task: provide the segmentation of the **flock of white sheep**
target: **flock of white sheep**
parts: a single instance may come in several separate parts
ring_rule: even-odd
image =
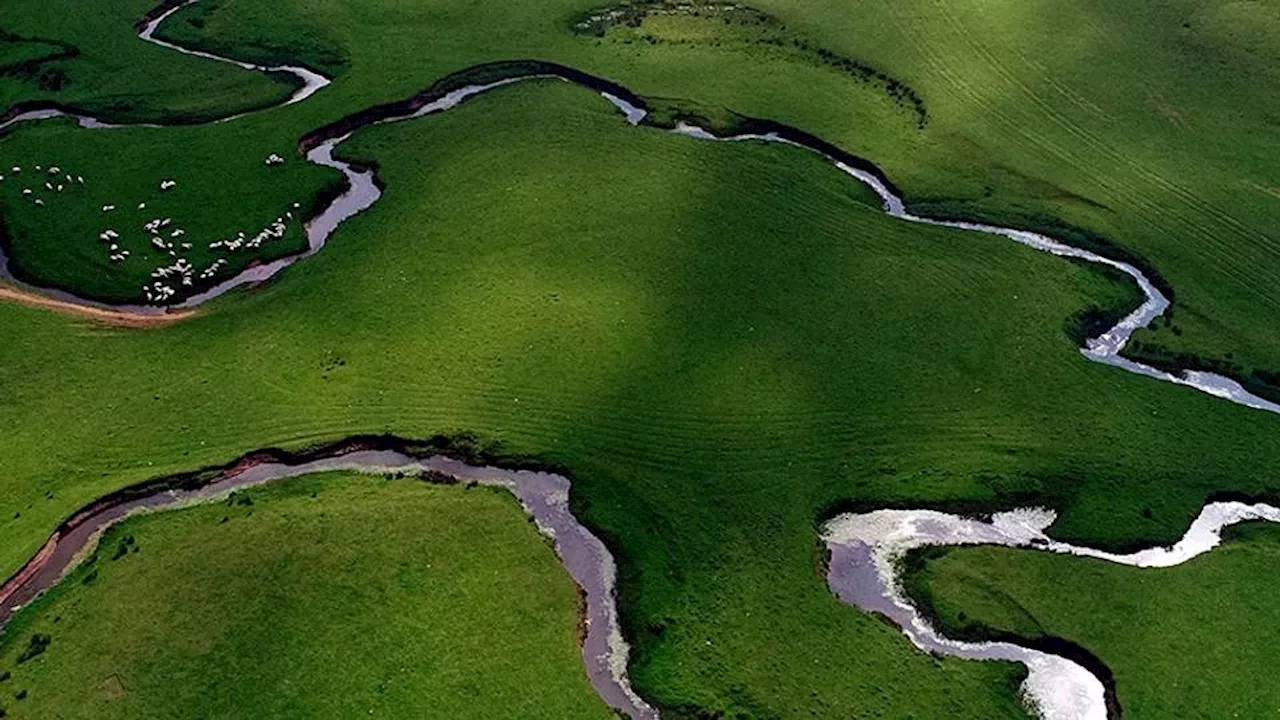
[[[73,176],[68,173],[64,175],[61,167],[51,166],[47,171],[47,179],[43,180],[44,189],[49,192],[60,193],[72,186],[85,184],[82,176]],[[31,200],[35,206],[44,207],[44,199],[38,195],[37,191],[42,177],[37,175],[34,180],[37,186],[37,190],[27,186],[22,191],[23,197]],[[21,166],[14,166],[9,170],[12,175],[20,175],[22,171]],[[38,173],[46,171],[41,165],[36,165],[34,170]],[[5,175],[0,174],[0,182],[5,181]]]
[[[193,249],[193,243],[185,240],[187,230],[175,225],[171,217],[153,217],[141,225],[141,230],[150,240],[152,259],[156,255],[167,256],[167,261],[150,272],[150,281],[140,289],[149,303],[163,303],[178,296],[178,287],[193,288],[195,280],[205,281],[213,279],[229,262],[226,256],[217,258],[199,272],[185,254]],[[208,243],[207,248],[228,253],[260,248],[266,243],[284,237],[300,203],[294,202],[291,209],[253,234],[238,232],[233,238],[221,239]],[[59,166],[50,166],[47,170],[36,164],[35,187],[23,187],[22,197],[37,208],[46,205],[38,184],[43,181],[45,193],[60,193],[73,186],[84,186],[83,176],[66,173]],[[132,251],[122,246],[121,235],[115,229],[105,228],[98,235],[98,241],[107,247],[107,260],[113,264],[124,263],[130,256]],[[9,170],[10,182],[15,182],[17,177],[30,178],[31,172],[24,176],[22,167],[15,165]],[[162,179],[159,184],[159,191],[167,192],[179,186],[175,179]],[[284,164],[284,158],[273,153],[265,160],[268,167]],[[102,214],[111,214],[117,211],[116,205],[106,204],[101,207]],[[146,202],[137,204],[138,213],[146,210]],[[6,182],[6,176],[0,173],[0,183]]]

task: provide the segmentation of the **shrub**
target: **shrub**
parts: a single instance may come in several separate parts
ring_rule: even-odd
[[[17,662],[21,664],[38,656],[45,652],[51,641],[51,637],[47,634],[35,633],[30,639],[27,647],[18,657]]]

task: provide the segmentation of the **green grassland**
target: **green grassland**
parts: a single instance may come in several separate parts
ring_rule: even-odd
[[[908,587],[935,612],[945,632],[958,636],[984,636],[995,632],[1029,638],[1054,636],[1073,641],[1098,656],[1113,672],[1125,718],[1194,718],[1263,717],[1273,714],[1280,698],[1273,684],[1261,681],[1273,669],[1280,613],[1274,601],[1274,570],[1280,558],[1280,528],[1262,523],[1234,527],[1223,545],[1178,567],[1163,569],[1133,568],[1091,559],[996,547],[958,548],[934,554],[909,578]]]
[[[613,107],[584,89],[549,80],[502,89],[440,117],[364,130],[341,148],[346,155],[378,164],[387,192],[377,207],[343,226],[326,250],[258,291],[223,297],[193,321],[147,333],[108,330],[28,308],[0,304],[0,325],[21,341],[0,346],[0,446],[0,564],[15,569],[73,508],[107,491],[156,475],[218,463],[267,445],[298,447],[355,433],[388,432],[411,438],[471,430],[501,454],[542,460],[573,472],[578,515],[607,538],[621,565],[620,599],[638,687],[675,718],[707,713],[761,717],[845,714],[865,717],[1016,716],[1016,666],[935,659],[914,651],[897,630],[836,602],[822,577],[815,523],[839,505],[1045,503],[1062,510],[1061,536],[1113,544],[1177,537],[1209,492],[1276,490],[1275,418],[1085,361],[1062,328],[1082,308],[1131,304],[1133,289],[1092,270],[990,236],[903,224],[885,217],[866,190],[809,152],[775,145],[707,143],[626,125]]]
[[[59,44],[26,39],[4,33],[0,38],[0,73],[7,76],[34,77],[39,74],[39,65],[47,61],[69,56],[71,52],[70,48]]]
[[[52,3],[39,0],[12,0],[6,3],[4,16],[0,21],[0,47],[38,43],[63,47],[63,53],[24,58],[44,60],[6,73],[0,68],[0,114],[15,103],[33,101],[54,102],[121,121],[192,122],[226,116],[241,111],[273,105],[288,97],[293,85],[289,78],[252,73],[208,60],[186,56],[137,40],[134,24],[159,4],[153,0],[115,0],[105,3]],[[2,50],[5,61],[14,50]]]
[[[84,163],[86,176],[121,178],[125,184],[150,188],[151,177],[139,178],[135,168],[174,168],[189,176],[180,195],[169,199],[173,217],[198,218],[203,244],[246,228],[240,210],[246,198],[259,200],[247,206],[254,216],[273,218],[279,211],[260,207],[264,198],[315,196],[337,179],[337,172],[291,168],[289,174],[275,173],[264,184],[258,164],[264,151],[282,152],[308,131],[370,105],[411,96],[443,76],[479,62],[516,57],[543,57],[586,63],[599,52],[594,40],[572,31],[569,20],[582,10],[537,5],[471,8],[479,17],[459,16],[442,25],[434,12],[375,20],[387,8],[350,8],[335,4],[302,7],[263,4],[210,13],[213,3],[205,2],[180,11],[159,33],[176,42],[264,62],[296,60],[338,75],[335,83],[303,103],[217,125],[159,132],[131,131],[91,138],[68,127],[16,131],[0,145],[0,161],[17,164],[54,146]],[[68,289],[96,299],[140,301],[141,282],[155,265],[134,247],[132,259],[112,268],[97,238],[100,216],[51,217],[53,213],[35,211],[30,201],[5,208],[4,214],[18,275],[37,284]],[[801,58],[803,62],[787,61],[828,92],[860,99],[852,113],[865,125],[909,134],[914,118],[875,84]],[[142,48],[173,54],[135,39],[125,25],[139,10],[117,3],[102,8],[115,14],[112,25],[124,28],[111,36],[126,58]],[[660,93],[671,68],[662,63],[640,90]],[[718,109],[683,97],[662,99],[670,106]],[[255,74],[240,69],[204,61],[232,79]],[[525,36],[556,51],[514,42],[516,36]],[[141,234],[134,239],[146,253],[150,240]],[[211,258],[196,254],[189,259],[199,267]],[[288,244],[274,246],[268,256],[283,254]],[[364,26],[353,12],[377,27]],[[504,25],[495,42],[496,22]],[[150,84],[139,80],[140,95]],[[79,103],[94,108],[97,99]]]
[[[1052,229],[1077,241],[1106,240],[1148,260],[1178,290],[1173,320],[1141,335],[1134,351],[1145,358],[1222,367],[1274,394],[1280,347],[1269,321],[1280,308],[1280,248],[1272,220],[1280,206],[1275,87],[1280,66],[1280,15],[1271,4],[1254,2],[1056,3],[1048,0],[940,7],[924,0],[887,4],[859,0],[761,1],[750,11],[695,16],[647,13],[637,27],[616,23],[600,37],[573,26],[596,7],[580,0],[529,0],[498,5],[384,0],[352,4],[343,0],[219,0],[185,8],[161,31],[171,38],[256,60],[297,59],[339,76],[336,83],[298,110],[275,112],[267,123],[295,135],[370,104],[405,97],[446,74],[479,62],[524,57],[558,60],[617,80],[648,96],[681,100],[789,122],[883,165],[920,209]],[[4,81],[8,100],[53,96],[122,117],[163,116],[162,107],[188,116],[259,105],[283,92],[279,84],[234,68],[188,58],[136,41],[129,27],[148,3],[121,0],[67,13],[58,3],[24,2],[0,24],[9,35],[67,42],[82,50],[81,56],[60,62],[73,81],[60,93],[39,92],[29,81]],[[918,99],[928,114],[923,129],[886,82]],[[870,68],[889,80],[867,79],[853,68]],[[303,180],[291,189],[299,195],[317,189]]]
[[[1145,357],[1192,352],[1206,362],[1228,363],[1248,379],[1254,369],[1280,368],[1280,345],[1268,322],[1280,308],[1280,246],[1272,220],[1280,206],[1275,87],[1280,66],[1280,15],[1271,4],[1250,2],[1108,3],[1003,2],[939,7],[933,2],[878,3],[825,0],[756,3],[770,23],[731,22],[710,12],[697,17],[650,14],[636,28],[619,22],[599,37],[573,27],[592,7],[544,0],[492,7],[392,1],[354,6],[338,0],[293,0],[266,7],[248,0],[225,0],[183,11],[204,23],[198,28],[179,20],[165,30],[187,43],[227,37],[249,46],[281,33],[291,12],[301,27],[325,27],[327,40],[345,49],[350,64],[325,102],[346,110],[410,94],[430,79],[481,61],[529,56],[560,61],[610,77],[647,96],[683,99],[791,123],[881,164],[921,210],[1051,229],[1078,241],[1108,240],[1148,260],[1177,290],[1174,321],[1140,337]],[[920,97],[929,118],[923,130],[885,88],[848,72],[841,61],[875,69]]]
[[[577,642],[579,593],[551,549],[511,496],[503,491],[344,474],[303,477],[237,493],[223,502],[135,517],[107,532],[93,558],[70,575],[58,588],[22,610],[0,635],[0,704],[11,718],[277,717],[612,718],[587,680]],[[44,651],[25,659],[37,645]]]
[[[117,302],[138,301],[155,268],[171,265],[176,259],[152,244],[154,236],[174,244],[174,251],[201,272],[220,259],[225,261],[214,274],[185,289],[174,279],[163,280],[178,289],[194,291],[232,277],[251,262],[294,254],[307,247],[301,224],[325,190],[342,181],[333,171],[307,163],[295,154],[296,137],[249,122],[162,129],[126,128],[86,133],[69,119],[20,126],[0,142],[4,180],[0,182],[0,212],[4,218],[0,233],[17,276],[39,284],[72,289],[85,298]],[[235,252],[209,245],[244,233],[251,238],[279,218],[287,228],[283,236],[267,240],[257,252],[244,247]],[[132,253],[122,262],[111,262],[111,242]],[[170,224],[154,233],[143,226],[155,219],[172,219]],[[289,159],[282,166],[267,166],[264,161],[273,152]],[[120,238],[104,242],[99,235],[108,229],[117,232]],[[162,181],[176,181],[178,186],[161,191]],[[52,165],[63,171],[56,178],[47,173]],[[84,177],[83,185],[67,176]],[[170,236],[179,227],[185,235]]]
[[[1133,289],[1091,270],[985,236],[909,226],[884,218],[867,192],[813,156],[790,148],[700,143],[627,127],[603,100],[555,82],[505,89],[440,118],[362,131],[342,152],[379,165],[386,197],[336,234],[330,247],[260,291],[220,299],[202,319],[148,334],[107,330],[23,308],[0,306],[0,327],[17,339],[0,347],[0,566],[15,569],[75,506],[133,481],[230,459],[265,444],[296,447],[366,431],[417,437],[471,430],[508,453],[570,468],[579,515],[607,538],[622,566],[621,601],[638,687],[671,716],[1016,716],[1016,667],[937,660],[914,652],[897,631],[838,604],[824,587],[814,523],[838,507],[934,504],[972,508],[1039,502],[1060,509],[1059,536],[1115,546],[1176,537],[1212,491],[1276,492],[1275,418],[1083,361],[1062,329],[1089,305],[1114,310],[1134,303]],[[1276,19],[1266,3],[996,2],[961,7],[922,2],[765,2],[730,14],[653,14],[594,33],[574,28],[594,6],[578,0],[497,3],[221,0],[185,8],[162,32],[175,40],[258,61],[300,60],[337,78],[307,102],[213,126],[92,133],[57,122],[19,128],[0,140],[0,165],[60,162],[91,181],[37,213],[5,178],[0,207],[15,259],[31,279],[125,300],[153,265],[139,233],[130,263],[106,265],[99,205],[128,197],[129,234],[150,215],[131,208],[148,197],[203,243],[260,226],[297,201],[305,207],[336,178],[287,152],[303,133],[368,105],[408,97],[442,76],[480,62],[524,57],[559,61],[624,83],[675,116],[685,108],[729,124],[739,113],[783,120],[880,163],[919,209],[1064,230],[1075,241],[1115,243],[1146,258],[1178,291],[1173,321],[1140,337],[1144,354],[1187,352],[1240,364],[1239,373],[1279,366],[1276,231]],[[266,105],[288,96],[288,83],[141,43],[131,27],[151,3],[117,0],[87,8],[14,0],[0,20],[6,62],[22,64],[62,42],[78,53],[0,77],[0,104],[51,99],[118,119],[196,120]],[[271,255],[299,247],[296,225]],[[290,157],[282,169],[261,165],[270,151]],[[154,186],[170,176],[181,184],[161,197]]]

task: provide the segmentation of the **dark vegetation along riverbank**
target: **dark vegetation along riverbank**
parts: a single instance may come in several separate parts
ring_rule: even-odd
[[[230,463],[148,480],[105,495],[77,510],[55,530],[42,548],[0,587],[0,628],[21,608],[53,585],[58,578],[77,566],[87,547],[96,544],[96,536],[128,515],[155,509],[166,509],[182,503],[198,502],[213,494],[234,492],[241,482],[253,484],[262,480],[238,479],[250,470],[265,465],[277,465],[289,468],[303,466],[319,461],[365,453],[391,452],[411,457],[427,458],[436,455],[452,458],[475,468],[500,463],[509,469],[540,469],[530,459],[504,457],[498,444],[483,445],[473,436],[462,435],[455,437],[437,436],[426,440],[411,441],[391,436],[358,436],[294,451],[275,448],[256,450]],[[435,473],[429,478],[438,482],[457,483],[457,479]]]
[[[935,595],[932,571],[933,565],[952,552],[962,552],[966,549],[953,546],[933,546],[910,551],[900,562],[898,573],[905,595],[930,625],[950,639],[976,643],[1007,642],[1068,659],[1082,667],[1099,680],[1104,687],[1106,710],[1109,718],[1120,718],[1125,716],[1116,685],[1115,674],[1105,662],[1086,647],[1067,639],[1050,634],[1044,627],[1038,627],[1035,633],[1021,633],[970,621],[969,615],[960,610],[952,617],[944,617],[939,611],[941,599]]]
[[[720,50],[737,50],[764,55],[775,61],[805,63],[833,69],[861,82],[875,86],[912,114],[916,127],[924,129],[928,121],[928,113],[922,97],[905,83],[868,64],[817,45],[801,33],[790,31],[779,18],[749,6],[730,2],[690,3],[667,0],[647,0],[600,7],[587,11],[574,20],[571,26],[574,32],[621,44],[644,43],[650,45],[703,46]]]
[[[55,92],[60,90],[66,85],[67,79],[65,72],[54,66],[57,61],[71,59],[81,54],[77,47],[58,40],[48,41],[35,38],[26,38],[13,34],[0,31],[0,76],[7,77],[34,84],[41,90]]]
[[[577,515],[609,542],[619,562],[619,598],[637,687],[670,716],[1018,716],[1014,666],[935,659],[915,652],[896,631],[835,601],[818,571],[813,522],[837,503],[1000,506],[1045,499],[1063,513],[1054,534],[1113,546],[1178,537],[1207,494],[1275,491],[1273,478],[1240,470],[1275,465],[1274,419],[1183,389],[1082,361],[1060,328],[1084,307],[1123,307],[1133,291],[1100,273],[981,234],[909,225],[883,216],[876,198],[816,156],[790,147],[703,142],[627,127],[600,97],[560,82],[507,87],[438,117],[365,129],[339,148],[343,157],[377,168],[386,193],[375,209],[346,223],[327,249],[257,292],[223,297],[192,321],[149,333],[85,332],[72,320],[0,304],[0,322],[22,341],[0,346],[0,380],[9,421],[0,431],[0,560],[15,570],[74,508],[126,485],[195,466],[216,465],[263,445],[298,448],[362,432],[428,437],[462,428],[505,441],[510,452],[574,470]],[[584,8],[550,3],[511,7],[433,5],[425,15],[390,5],[227,3],[182,10],[173,33],[245,40],[315,24],[349,58],[335,84],[304,103],[215,126],[163,130],[174,158],[201,149],[238,177],[315,128],[414,92],[459,68],[508,57],[541,57],[617,80],[637,93],[714,117],[772,117],[882,164],[912,198],[958,198],[977,213],[1017,204],[1124,242],[1163,270],[1183,301],[1210,307],[1181,336],[1258,338],[1235,305],[1192,281],[1200,269],[1168,253],[1184,237],[1202,239],[1221,202],[1246,226],[1257,218],[1210,191],[1208,211],[1179,191],[1202,176],[1119,164],[1089,124],[1088,102],[1119,118],[1135,94],[1082,99],[1036,78],[1025,90],[1047,103],[997,102],[983,89],[962,93],[945,73],[947,57],[981,58],[966,73],[1031,72],[1037,65],[1004,61],[1036,42],[1047,21],[1017,24],[1009,33],[955,33],[947,23],[991,24],[985,9],[910,16],[913,5],[858,8],[871,34],[828,20],[848,10],[819,3],[790,8],[761,7],[826,46],[899,75],[928,100],[930,121],[922,132],[881,89],[811,63],[785,63],[704,43],[600,43],[564,30]],[[243,185],[266,210],[283,197],[312,197],[330,176],[290,157],[281,171]],[[1134,58],[1093,53],[1096,63],[1141,62],[1169,33],[1111,7],[1086,3],[1061,12],[1089,13],[1145,33],[1117,46]],[[146,153],[144,137],[41,125],[4,138],[39,148],[79,146],[87,135]],[[1216,181],[1213,147],[1187,142],[1207,182]],[[221,189],[213,175],[185,186],[201,201]],[[1172,61],[1143,87],[1183,83]],[[1013,43],[974,55],[965,38]],[[944,61],[919,62],[922,32]],[[1044,57],[1056,82],[1071,57]],[[162,76],[136,93],[168,92]],[[1144,118],[1127,127],[1160,136]],[[1189,235],[1165,232],[1186,220]],[[1250,357],[1268,357],[1264,339]]]

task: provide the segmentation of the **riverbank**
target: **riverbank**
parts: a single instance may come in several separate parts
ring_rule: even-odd
[[[524,718],[540,715],[604,720],[615,716],[588,682],[579,641],[586,608],[581,592],[518,502],[504,489],[334,470],[250,487],[178,509],[132,516],[104,533],[96,551],[58,586],[26,607],[0,633],[0,703],[9,718],[88,716],[124,720],[163,712],[192,717],[214,714],[279,716],[325,714]]]
[[[60,526],[41,551],[0,588],[0,627],[22,607],[50,589],[92,553],[104,531],[133,514],[176,508],[223,497],[229,493],[273,481],[320,472],[343,470],[385,474],[418,474],[448,481],[485,484],[511,490],[542,531],[555,542],[557,554],[587,598],[582,653],[589,677],[604,702],[637,720],[657,717],[653,710],[633,692],[626,674],[628,648],[621,635],[614,597],[617,567],[605,546],[573,517],[568,505],[570,483],[564,476],[532,470],[505,470],[498,467],[470,465],[455,458],[467,455],[458,444],[442,439],[422,443],[390,437],[364,437],[345,440],[296,453],[277,449],[257,451],[220,468],[211,468],[158,479],[121,490],[85,506]],[[438,448],[449,453],[419,457],[405,452],[410,448]]]
[[[1222,543],[1210,551],[1158,570],[1099,559],[1019,548],[994,547],[939,548],[913,562],[903,576],[913,603],[931,615],[930,622],[950,637],[999,637],[1033,645],[1052,634],[1065,636],[1107,662],[1127,718],[1195,716],[1264,716],[1276,698],[1257,678],[1267,675],[1274,640],[1274,610],[1264,599],[1280,536],[1273,509],[1269,521],[1245,519],[1221,529]],[[1207,527],[1201,518],[1180,545],[1203,543]]]
[[[1081,360],[1057,328],[1081,307],[1126,297],[1129,291],[1086,267],[1028,251],[1000,237],[904,223],[885,216],[865,187],[813,153],[778,144],[709,142],[627,127],[617,110],[592,92],[561,82],[529,82],[482,95],[428,121],[371,126],[340,147],[344,157],[377,164],[385,188],[377,212],[356,214],[323,252],[256,292],[225,295],[218,310],[158,333],[71,334],[59,318],[3,305],[0,316],[25,342],[0,349],[3,386],[18,389],[0,464],[15,486],[3,495],[4,553],[16,568],[73,509],[117,488],[194,466],[219,464],[265,444],[294,448],[369,430],[416,438],[463,427],[575,472],[575,513],[619,550],[622,623],[635,644],[632,679],[662,706],[774,714],[919,712],[1018,717],[1012,664],[939,660],[913,650],[897,630],[837,602],[815,569],[813,518],[839,498],[898,505],[1053,495],[1069,530],[1108,542],[1181,534],[1205,493],[1266,480],[1239,477],[1238,467],[1269,464],[1267,416]]]

